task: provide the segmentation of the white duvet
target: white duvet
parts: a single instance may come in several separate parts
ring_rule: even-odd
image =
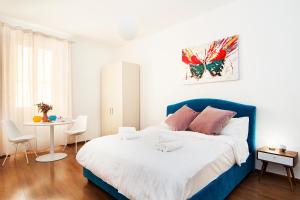
[[[220,158],[227,150],[233,159],[228,156],[225,158],[225,162],[229,163],[227,169],[235,163],[239,165],[246,161],[249,154],[247,141],[224,135],[218,136],[210,136],[189,131],[174,132],[158,127],[151,127],[137,133],[141,136],[131,140],[121,140],[119,135],[114,135],[97,138],[90,141],[81,148],[76,157],[77,161],[84,167],[109,184],[118,189],[118,191],[130,199],[145,200],[181,200],[189,198],[197,191],[204,187],[200,184],[199,177],[197,177],[198,181],[192,181],[201,170]],[[155,145],[161,135],[169,135],[183,142],[181,148],[171,152],[162,152],[156,150]],[[219,164],[212,165],[217,171],[224,170]]]

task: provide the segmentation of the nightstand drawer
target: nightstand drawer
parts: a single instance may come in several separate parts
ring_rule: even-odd
[[[291,166],[293,166],[293,158],[289,157],[282,156],[266,153],[262,152],[258,152],[258,159],[272,162],[281,164]]]

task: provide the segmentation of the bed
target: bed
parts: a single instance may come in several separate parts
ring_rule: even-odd
[[[254,170],[255,158],[255,124],[256,110],[255,106],[245,105],[233,102],[217,99],[194,99],[167,106],[167,115],[171,114],[175,112],[184,105],[188,106],[196,111],[200,112],[201,111],[208,106],[211,106],[217,108],[235,111],[237,113],[235,117],[249,117],[249,125],[247,142],[249,150],[249,155],[247,159],[244,163],[239,166],[235,164],[229,168],[212,181],[198,191],[193,193],[193,195],[188,199],[199,199],[212,200],[225,199],[230,193],[250,172]],[[129,198],[118,192],[118,190],[97,176],[84,166],[83,168],[83,174],[88,180],[96,185],[116,199],[124,200]]]

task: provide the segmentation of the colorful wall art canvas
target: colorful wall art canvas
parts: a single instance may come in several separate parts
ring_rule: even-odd
[[[182,62],[184,63],[185,69],[184,79],[186,84],[223,81],[236,80],[239,78],[238,59],[238,34],[230,37],[225,38],[197,47],[190,48],[186,48],[182,50]]]

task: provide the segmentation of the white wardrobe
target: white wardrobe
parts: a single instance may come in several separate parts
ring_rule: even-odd
[[[130,126],[135,127],[138,131],[140,128],[140,66],[136,64],[124,62],[117,62],[103,67],[101,71],[101,136],[115,134],[118,132],[118,128],[124,126]]]

